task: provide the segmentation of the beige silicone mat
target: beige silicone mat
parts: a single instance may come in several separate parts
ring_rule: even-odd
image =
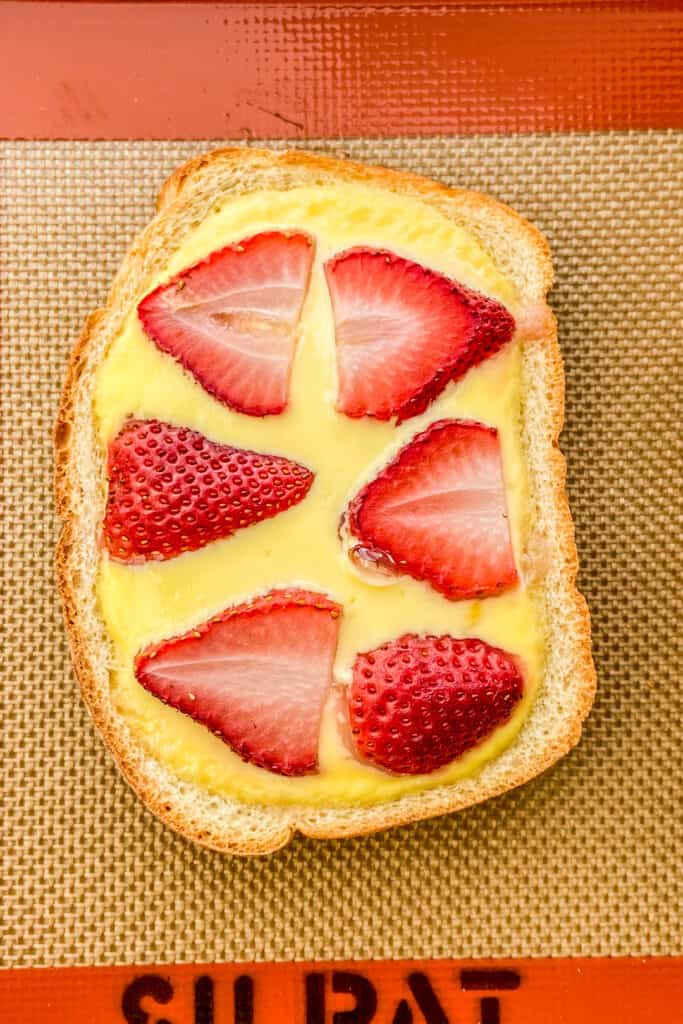
[[[155,189],[174,166],[204,146],[200,143],[11,143],[2,148],[2,326],[6,514],[3,522],[5,807],[2,876],[7,889],[5,963],[23,965],[222,959],[679,953],[681,725],[681,607],[680,550],[681,277],[683,144],[681,135],[648,133],[587,136],[351,141],[308,145],[490,191],[536,221],[552,242],[558,278],[551,298],[559,320],[568,378],[567,425],[563,439],[582,564],[581,584],[592,609],[600,687],[580,748],[545,776],[493,802],[450,817],[359,840],[320,843],[299,839],[270,859],[242,860],[198,849],[160,825],[127,789],[91,726],[71,672],[52,577],[52,552],[57,528],[52,509],[50,433],[67,352],[85,314],[103,300],[120,257],[152,212]]]

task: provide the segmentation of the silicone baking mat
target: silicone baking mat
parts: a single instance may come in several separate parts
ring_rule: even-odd
[[[679,954],[681,721],[680,571],[680,292],[682,135],[665,131],[643,132],[296,140],[296,145],[419,172],[459,186],[482,189],[512,204],[544,230],[553,247],[557,282],[550,298],[558,316],[567,374],[567,424],[563,437],[582,568],[580,582],[592,610],[599,693],[579,748],[543,777],[494,801],[458,814],[363,839],[333,842],[296,841],[270,858],[242,860],[198,849],[159,824],[127,789],[88,720],[71,671],[51,572],[56,525],[51,498],[51,429],[68,351],[85,315],[102,302],[122,253],[152,213],[155,191],[169,171],[210,142],[17,142],[2,144],[2,307],[5,486],[3,519],[5,812],[2,876],[8,892],[3,928],[7,965],[47,965],[317,958],[652,955]]]

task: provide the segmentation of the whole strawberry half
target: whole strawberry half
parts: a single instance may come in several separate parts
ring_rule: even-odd
[[[524,684],[517,660],[511,655],[478,639],[456,639],[450,636],[422,636],[408,634],[356,657],[348,699],[351,734],[360,757],[378,767],[399,774],[419,774],[432,772],[448,764],[478,745],[508,720],[523,694]]]
[[[313,257],[313,241],[305,234],[270,230],[218,250],[149,293],[138,305],[138,315],[145,333],[163,351],[177,359],[211,395],[237,411],[256,416],[281,413],[287,404],[289,377],[296,344],[296,331],[306,293]]]
[[[274,516],[300,502],[308,494],[314,474],[304,466],[282,457],[259,453],[213,442],[198,432],[155,420],[129,420],[110,444],[108,458],[108,497],[103,526],[103,540],[112,558],[125,563],[166,560],[231,535],[237,530]]]
[[[516,584],[517,576],[509,526],[498,431],[473,421],[439,420],[414,437],[372,482],[366,485],[351,502],[345,519],[349,532],[362,542],[354,551],[361,561],[381,563],[382,567],[423,580],[451,600],[490,596]]]
[[[511,339],[516,324],[507,310],[499,303],[418,264],[388,251],[356,248],[327,261],[325,268],[334,313],[339,384],[337,409],[351,417],[371,416],[385,421],[396,416],[399,422],[423,412],[450,382],[462,377],[468,370],[493,354]]]
[[[158,643],[137,656],[134,673],[141,685],[165,703],[186,714],[215,733],[245,761],[280,775],[295,776],[315,771],[318,761],[318,742],[322,712],[331,681],[341,607],[324,595],[298,589],[274,590],[245,604],[232,607],[184,635]]]

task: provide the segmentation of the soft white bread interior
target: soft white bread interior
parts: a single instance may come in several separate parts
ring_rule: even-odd
[[[506,206],[478,193],[449,189],[423,178],[297,152],[279,153],[235,147],[211,152],[190,161],[174,173],[160,191],[157,215],[126,255],[105,306],[90,316],[71,356],[56,427],[56,499],[63,526],[57,554],[57,575],[76,672],[89,710],[128,781],[156,815],[181,833],[209,847],[235,853],[267,853],[284,845],[296,830],[317,838],[355,835],[463,808],[519,785],[550,766],[576,743],[596,689],[587,606],[575,586],[577,563],[573,526],[565,493],[565,462],[557,446],[564,410],[564,378],[554,319],[544,301],[553,277],[548,245],[538,231]],[[91,410],[97,370],[127,315],[182,241],[210,212],[237,195],[257,190],[341,183],[364,183],[423,200],[472,234],[492,258],[499,270],[514,282],[530,311],[522,357],[523,435],[532,500],[527,572],[534,572],[540,590],[547,654],[544,676],[530,716],[512,745],[475,775],[449,785],[374,806],[311,807],[250,805],[210,793],[179,779],[145,751],[111,701],[109,676],[113,653],[96,602],[100,526],[105,503],[104,456],[98,444]]]

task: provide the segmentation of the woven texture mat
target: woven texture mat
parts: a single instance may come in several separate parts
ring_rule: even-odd
[[[529,955],[673,954],[682,952],[677,917],[680,850],[681,708],[681,586],[673,581],[680,562],[680,306],[682,136],[650,133],[583,136],[315,142],[307,147],[412,170],[496,195],[538,223],[553,245],[557,278],[551,302],[558,314],[568,380],[567,424],[563,438],[582,565],[581,584],[592,609],[599,692],[579,749],[540,779],[487,804],[449,817],[354,841],[321,842],[299,839],[269,859],[244,860],[200,850],[159,824],[127,789],[89,722],[72,674],[51,572],[56,525],[51,500],[51,429],[68,351],[86,313],[102,302],[122,253],[152,213],[155,190],[173,166],[204,147],[202,143],[7,143],[2,150],[2,328],[6,514],[3,523],[5,808],[2,876],[7,889],[5,963],[20,965],[186,960]]]

